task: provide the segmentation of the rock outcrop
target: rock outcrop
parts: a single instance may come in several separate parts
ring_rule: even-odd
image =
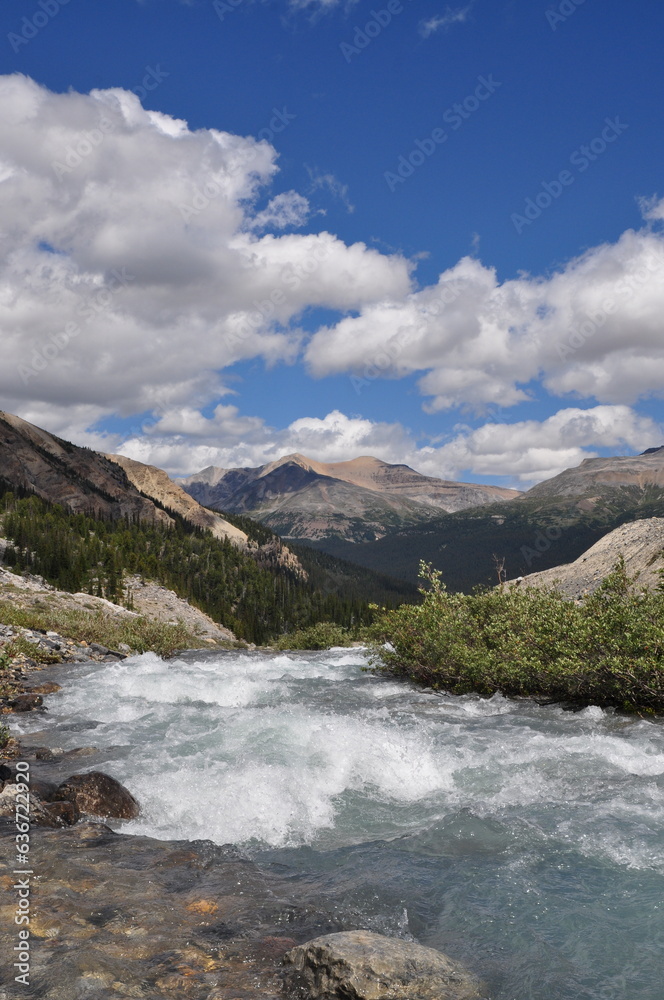
[[[664,487],[664,447],[649,450],[638,456],[615,456],[586,459],[579,466],[567,469],[558,475],[534,486],[527,493],[528,499],[540,499],[582,496],[597,492],[601,495],[604,491],[624,487],[634,487],[644,489],[650,486]]]
[[[604,536],[575,561],[520,578],[519,586],[552,587],[570,598],[580,598],[595,591],[614,567],[620,556],[624,556],[627,574],[637,577],[635,585],[637,589],[657,587],[661,580],[660,571],[664,569],[664,518],[648,518],[623,525]],[[515,585],[517,581],[510,581],[511,586]]]
[[[321,936],[293,949],[284,958],[287,984],[292,994],[306,1000],[470,1000],[481,997],[480,984],[467,970],[441,953],[426,947],[363,930]]]
[[[30,780],[26,794],[21,773],[16,773],[5,766],[5,777],[0,784],[0,818],[11,818],[15,816],[17,795],[28,806],[31,825],[52,828],[75,825],[82,816],[127,820],[136,818],[140,811],[139,803],[120,782],[105,773],[96,771],[72,775],[58,785],[41,779]]]
[[[14,415],[0,411],[0,470],[3,479],[14,487],[20,486],[33,492],[44,500],[60,504],[75,513],[83,513],[115,519],[123,517],[136,518],[142,521],[169,524],[173,522],[167,513],[141,494],[118,465],[97,452],[71,444]]]
[[[147,465],[121,455],[110,454],[105,456],[123,469],[131,483],[145,495],[180,515],[188,522],[198,527],[209,529],[214,536],[221,539],[227,538],[236,545],[245,546],[248,540],[246,533],[225,520],[221,515],[205,509],[161,469]]]

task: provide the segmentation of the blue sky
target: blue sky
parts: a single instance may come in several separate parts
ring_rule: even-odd
[[[0,405],[67,437],[184,473],[209,465],[258,464],[295,450],[328,462],[372,453],[434,475],[525,486],[595,454],[632,453],[662,442],[664,288],[661,43],[664,9],[652,2],[634,7],[612,0],[445,3],[409,0],[383,3],[137,0],[8,0],[0,12],[3,85],[0,103],[0,197],[5,221],[0,329],[9,363],[0,379]]]

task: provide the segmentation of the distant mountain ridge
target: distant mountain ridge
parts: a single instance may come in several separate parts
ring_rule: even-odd
[[[574,561],[605,535],[624,524],[645,519],[664,517],[664,450],[663,446],[636,456],[604,457],[584,460],[581,464],[535,486],[517,499],[498,505],[477,507],[438,516],[427,523],[397,531],[371,542],[351,544],[342,539],[313,540],[312,544],[339,558],[350,559],[374,571],[386,572],[413,583],[417,580],[420,559],[429,562],[442,571],[444,580],[450,589],[470,591],[474,585],[490,585],[496,582],[495,556],[504,560],[507,577],[524,576]]]
[[[99,517],[117,518],[125,516],[142,521],[166,524],[171,520],[168,514],[140,492],[128,479],[125,471],[105,456],[86,448],[82,448],[65,441],[12,414],[0,410],[0,477],[13,488],[23,488],[50,502],[61,504],[73,513],[84,513]]]
[[[148,522],[173,523],[165,506],[176,512],[198,527],[208,527],[219,538],[227,537],[236,544],[243,545],[247,542],[247,535],[217,514],[204,510],[162,471],[119,456],[106,455],[65,441],[15,415],[0,411],[0,477],[13,487],[21,487],[50,502],[58,503],[75,513],[84,513],[114,519],[125,516]]]
[[[405,465],[392,465],[368,455],[345,462],[321,463],[296,453],[259,467],[226,469],[209,467],[180,481],[184,489],[201,504],[222,511],[244,513],[262,522],[285,538],[320,539],[332,536],[350,541],[372,541],[394,531],[429,521],[440,514],[483,504],[504,502],[520,496],[519,492],[498,487],[447,481],[425,476]]]
[[[568,469],[556,476],[532,487],[525,496],[530,499],[543,499],[554,496],[561,497],[565,496],[569,497],[587,495],[596,487],[602,490],[625,486],[636,486],[642,488],[648,486],[664,487],[664,446],[647,450],[636,456],[616,456],[585,459],[578,467]]]
[[[0,411],[0,477],[13,488],[23,488],[50,502],[60,504],[73,513],[83,513],[112,520],[125,517],[147,523],[174,524],[173,512],[195,527],[207,529],[219,540],[227,539],[238,548],[245,549],[261,566],[287,569],[302,577],[307,576],[298,559],[276,537],[260,545],[250,540],[245,532],[215,512],[204,509],[162,470],[119,455],[107,455],[72,444],[14,415]]]

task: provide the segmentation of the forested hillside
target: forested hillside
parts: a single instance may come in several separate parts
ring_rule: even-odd
[[[574,561],[603,536],[623,524],[640,519],[664,516],[664,488],[654,485],[622,485],[614,488],[594,485],[591,492],[577,496],[541,495],[534,493],[521,499],[490,507],[476,508],[444,515],[426,525],[389,535],[373,543],[352,545],[337,538],[311,544],[338,558],[351,559],[375,572],[386,572],[413,583],[417,580],[420,561],[429,562],[440,571],[449,590],[470,592],[477,585],[487,586],[497,583],[495,556],[502,563],[509,579]]]
[[[313,552],[307,561],[308,581],[282,567],[262,568],[248,553],[171,513],[172,525],[142,522],[130,517],[111,519],[70,512],[24,491],[21,497],[7,485],[0,487],[0,513],[3,535],[9,540],[3,561],[16,571],[26,570],[40,575],[62,590],[88,592],[120,603],[132,600],[123,581],[134,573],[162,583],[234,631],[237,637],[262,644],[274,636],[321,621],[331,621],[347,626],[370,621],[369,600],[395,605],[413,596],[408,587],[383,588],[384,582],[365,570],[342,566],[332,559],[327,569],[321,568],[319,555]],[[265,537],[271,533],[243,518],[242,528]],[[351,575],[356,583],[347,589],[343,584]]]

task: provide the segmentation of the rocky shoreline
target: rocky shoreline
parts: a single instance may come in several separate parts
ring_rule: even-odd
[[[0,715],[28,712],[42,707],[44,695],[56,692],[60,687],[53,682],[40,683],[39,672],[46,666],[57,663],[62,664],[89,662],[116,662],[125,658],[130,653],[129,646],[122,650],[112,650],[98,643],[72,640],[53,631],[27,628],[0,624],[0,654],[8,658],[0,675]],[[9,745],[0,751],[0,759],[4,756],[14,756],[11,739]],[[3,651],[19,644],[20,650],[9,654]]]

